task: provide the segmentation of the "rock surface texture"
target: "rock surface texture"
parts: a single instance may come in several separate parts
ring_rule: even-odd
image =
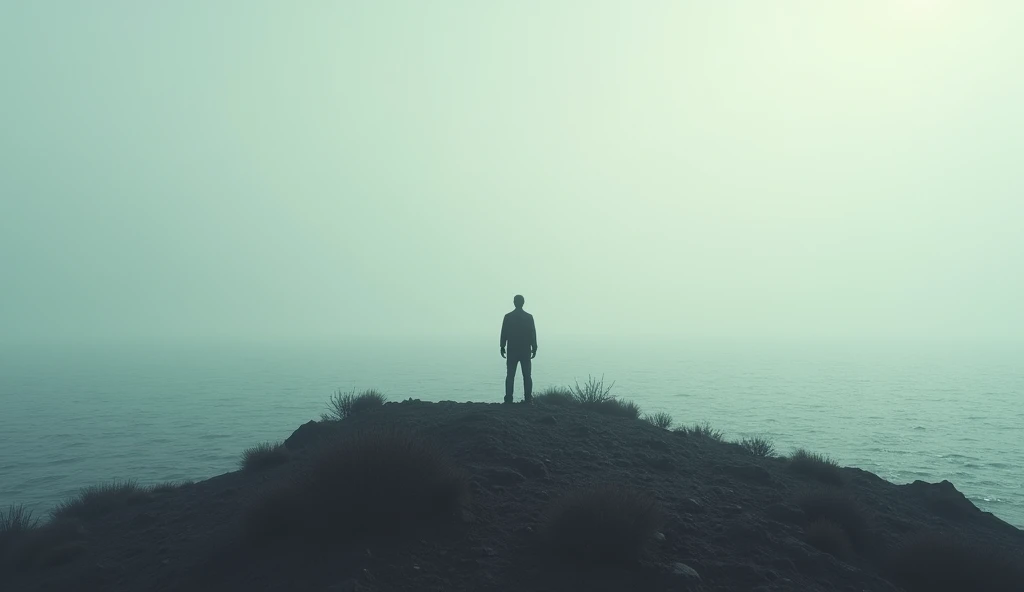
[[[81,523],[74,550],[33,568],[2,567],[0,585],[2,591],[355,591],[659,591],[904,591],[886,568],[890,550],[917,536],[940,532],[964,542],[998,548],[1017,558],[1024,554],[1024,533],[975,507],[949,483],[894,485],[866,471],[844,468],[840,496],[855,500],[867,518],[849,552],[829,554],[808,542],[809,520],[801,500],[831,487],[788,470],[785,459],[755,457],[737,445],[664,430],[643,421],[603,415],[572,406],[429,403],[408,400],[338,422],[305,424],[285,441],[293,454],[288,462],[265,470],[228,473],[205,481],[153,494],[148,500]],[[378,427],[415,432],[435,444],[467,474],[469,501],[449,520],[417,525],[397,534],[372,534],[333,543],[292,537],[259,541],[245,529],[246,510],[276,487],[295,482],[309,471],[317,450],[344,435]],[[637,562],[581,565],[563,561],[545,545],[545,519],[553,503],[569,492],[606,485],[625,486],[649,493],[663,510],[664,522]],[[1008,582],[1006,590],[1024,590],[1024,582]]]

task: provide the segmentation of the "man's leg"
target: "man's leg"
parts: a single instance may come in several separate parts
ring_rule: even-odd
[[[507,372],[505,384],[505,396],[504,400],[507,404],[513,402],[513,394],[516,369],[518,360],[517,360],[515,355],[510,352],[507,355]]]
[[[524,387],[524,397],[527,402],[532,401],[532,361],[528,352],[520,362],[522,368]]]

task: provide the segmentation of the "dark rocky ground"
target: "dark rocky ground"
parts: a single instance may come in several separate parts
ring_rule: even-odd
[[[34,568],[4,567],[0,575],[0,591],[280,590],[284,591],[575,590],[827,591],[900,591],[888,578],[887,557],[902,542],[928,533],[945,533],[965,543],[1024,557],[1024,533],[973,506],[948,483],[895,485],[859,469],[843,469],[843,491],[857,500],[870,519],[858,551],[840,560],[805,543],[808,518],[797,500],[825,486],[813,479],[791,473],[784,459],[755,457],[737,445],[667,431],[641,421],[598,414],[576,407],[438,403],[408,401],[336,422],[305,425],[286,441],[293,457],[287,463],[260,471],[231,473],[161,493],[78,525],[73,541]],[[324,435],[384,425],[416,431],[438,443],[470,477],[471,495],[463,511],[437,524],[422,524],[398,535],[365,537],[331,545],[288,539],[260,543],[245,535],[244,512],[266,492],[303,474]],[[576,566],[555,558],[543,541],[543,519],[552,502],[568,492],[599,484],[620,484],[650,492],[665,510],[665,524],[638,564]],[[1005,586],[973,590],[1024,590],[1024,582],[1004,582]]]

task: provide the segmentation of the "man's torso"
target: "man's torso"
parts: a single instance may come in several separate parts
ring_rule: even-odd
[[[532,334],[533,328],[533,316],[520,309],[518,309],[505,315],[506,336],[508,340],[508,351],[517,354],[530,352],[533,338]]]

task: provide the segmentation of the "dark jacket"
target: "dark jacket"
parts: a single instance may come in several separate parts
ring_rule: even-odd
[[[507,346],[510,352],[518,354],[528,354],[537,349],[537,341],[535,325],[533,316],[521,309],[517,309],[504,316],[501,332],[500,345],[503,349]]]

